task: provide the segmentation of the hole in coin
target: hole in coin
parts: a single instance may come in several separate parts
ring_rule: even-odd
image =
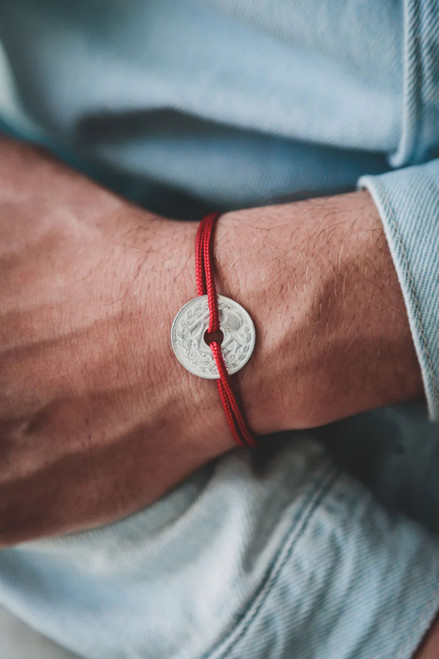
[[[211,345],[209,344],[213,342],[217,342],[221,345],[222,342],[224,337],[223,333],[220,329],[216,332],[212,332],[210,333],[207,329],[204,334],[204,340],[207,345]]]

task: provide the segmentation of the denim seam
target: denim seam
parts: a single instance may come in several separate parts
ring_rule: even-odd
[[[282,544],[277,559],[272,567],[268,572],[259,590],[251,600],[238,623],[227,633],[226,637],[221,640],[216,647],[203,656],[206,659],[216,657],[225,657],[243,638],[256,618],[273,586],[275,585],[284,566],[290,558],[301,532],[305,530],[314,512],[323,500],[342,473],[340,469],[331,467],[328,473],[322,476],[309,501],[308,505],[304,506],[299,520]],[[237,638],[233,639],[230,637],[240,628]],[[220,648],[225,645],[224,650]]]
[[[428,140],[428,133],[429,129],[433,128],[434,123],[428,115],[428,111],[432,109],[432,104],[429,100],[428,89],[428,77],[434,75],[432,69],[432,65],[428,54],[434,45],[430,31],[428,28],[428,15],[429,11],[434,12],[431,0],[420,0],[418,5],[415,0],[415,4],[419,14],[419,19],[417,24],[418,32],[416,36],[419,67],[419,81],[417,82],[418,92],[419,116],[418,139],[414,154],[415,161],[420,163],[427,157],[431,157],[432,146]],[[427,143],[423,147],[423,142]]]
[[[418,0],[404,0],[404,41],[402,51],[403,64],[402,117],[401,133],[395,151],[390,154],[390,165],[399,167],[407,164],[418,150],[422,118],[422,112],[420,103],[421,95],[421,87],[422,65],[420,53],[420,40],[419,31],[420,15]]]
[[[421,146],[421,141],[424,129],[425,115],[422,100],[423,89],[425,73],[424,68],[424,62],[421,51],[422,47],[421,43],[422,33],[421,26],[422,16],[422,12],[420,4],[418,4],[418,0],[414,0],[413,5],[414,9],[417,13],[415,27],[413,33],[413,41],[416,46],[415,51],[416,65],[416,69],[414,85],[414,90],[416,94],[414,102],[416,105],[416,114],[413,118],[416,126],[416,133],[414,130],[413,156],[416,162]]]
[[[416,309],[417,321],[421,334],[423,347],[429,368],[434,390],[435,403],[439,406],[439,386],[436,377],[426,334],[422,320],[421,310],[408,258],[407,253],[403,239],[399,231],[397,221],[388,196],[384,187],[380,181],[376,178],[375,182],[381,193],[382,198],[387,209],[390,215],[389,219],[395,235],[399,243],[412,295]]]

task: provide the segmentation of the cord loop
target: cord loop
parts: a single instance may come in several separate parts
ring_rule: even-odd
[[[207,294],[209,313],[209,324],[207,333],[214,336],[221,331],[220,326],[216,287],[214,278],[213,255],[213,244],[215,225],[221,213],[212,213],[205,216],[200,223],[197,234],[195,256],[197,292],[199,296]],[[217,385],[219,394],[226,416],[229,427],[236,442],[243,447],[256,447],[257,443],[249,429],[239,407],[231,386],[230,377],[225,364],[221,349],[221,343],[217,340],[213,340],[209,343],[219,374]]]

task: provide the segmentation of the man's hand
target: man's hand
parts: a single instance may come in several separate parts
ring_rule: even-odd
[[[150,214],[103,189],[34,148],[6,140],[0,140],[0,545],[6,545],[44,535],[66,532],[112,521],[147,505],[197,467],[234,447],[213,382],[199,379],[184,370],[173,357],[169,336],[172,319],[180,307],[195,295],[194,248],[197,224],[171,221]],[[422,384],[398,282],[375,209],[366,192],[337,197],[229,213],[219,220],[214,247],[219,291],[245,305],[256,322],[257,348],[248,365],[235,377],[250,426],[258,434],[317,425],[382,404],[422,395]]]
[[[174,359],[170,349],[170,328],[173,316],[184,301],[194,296],[193,255],[196,226],[167,220],[148,214],[85,179],[38,149],[2,139],[0,147],[0,542],[4,545],[42,535],[64,532],[113,520],[147,504],[200,465],[232,446],[214,385],[189,376]]]

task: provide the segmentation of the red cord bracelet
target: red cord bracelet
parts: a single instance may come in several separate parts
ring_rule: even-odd
[[[210,379],[216,379],[219,394],[231,432],[236,442],[243,447],[256,447],[257,443],[249,429],[239,407],[231,385],[230,374],[236,372],[246,364],[253,351],[255,340],[255,330],[251,318],[244,308],[232,299],[217,295],[214,277],[213,252],[213,243],[215,226],[220,214],[212,213],[203,218],[197,231],[195,256],[197,292],[199,297],[188,301],[177,314],[172,325],[171,336],[172,347],[177,358],[186,368],[197,375]]]

